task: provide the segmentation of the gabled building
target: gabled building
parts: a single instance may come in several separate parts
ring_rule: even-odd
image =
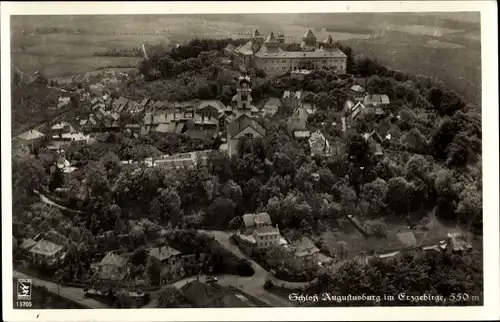
[[[39,239],[36,244],[29,249],[29,252],[31,255],[32,260],[35,265],[43,265],[53,267],[57,264],[64,248],[63,246],[50,241],[43,239]]]
[[[277,114],[279,110],[281,107],[281,103],[280,99],[276,98],[271,98],[267,99],[261,111],[262,115],[265,117],[272,117]]]
[[[243,215],[243,226],[240,233],[237,235],[240,241],[240,246],[246,251],[256,248],[267,248],[286,244],[286,242],[281,235],[277,226],[273,227],[268,213],[259,213],[257,214],[247,214]]]
[[[165,265],[174,263],[176,261],[181,258],[181,252],[168,246],[164,246],[160,247],[156,247],[148,249],[147,252],[148,256],[152,257],[158,260],[160,263]]]
[[[331,154],[331,147],[329,142],[319,130],[315,132],[311,133],[309,140],[309,144],[312,156],[319,155],[327,156]]]
[[[60,109],[68,107],[71,107],[72,102],[71,101],[71,97],[60,97],[58,100],[57,108]]]
[[[383,95],[375,94],[371,95],[370,93],[370,95],[366,95],[363,100],[363,104],[366,109],[370,109],[374,110],[372,112],[376,114],[383,114],[383,110],[389,106],[390,102],[390,101],[387,95]]]
[[[289,111],[295,111],[301,104],[301,102],[302,92],[298,91],[294,92],[290,91],[284,91],[283,96],[281,101],[283,109],[285,113],[281,113],[283,114],[281,115],[289,113]]]
[[[295,131],[300,131],[305,130],[307,129],[307,125],[309,114],[304,106],[299,106],[289,118],[288,121],[288,126],[290,130]]]
[[[62,134],[70,134],[76,132],[74,128],[70,123],[66,122],[62,122],[51,126],[51,136],[58,135],[62,136]]]
[[[233,307],[237,308],[242,307],[256,307],[256,305],[242,294],[233,289],[223,287],[219,285],[203,283],[197,280],[184,285],[181,289],[181,291],[188,301],[194,306],[200,308],[222,308]]]
[[[124,280],[128,272],[127,267],[128,260],[120,255],[109,252],[101,261],[98,266],[98,275],[99,279],[103,280],[114,281],[120,281]]]
[[[12,139],[12,143],[14,148],[19,148],[25,150],[30,153],[33,153],[35,149],[42,146],[46,136],[42,133],[36,130],[29,130],[17,136]]]
[[[383,156],[384,152],[382,145],[384,140],[376,131],[373,131],[369,133],[365,133],[362,135],[364,140],[369,144],[373,154],[376,156]]]
[[[308,29],[302,38],[301,47],[304,50],[315,50],[317,47],[317,39],[311,29]]]
[[[262,126],[246,114],[242,114],[227,125],[227,138],[228,152],[229,156],[233,156],[238,154],[239,142],[242,138],[256,139],[260,139],[265,138],[266,133]]]
[[[129,103],[129,99],[125,97],[121,96],[113,101],[112,106],[113,111],[118,112],[116,113],[121,113],[123,109],[125,109]]]
[[[365,90],[362,86],[358,85],[353,85],[349,90],[348,92],[354,101],[361,101],[364,99],[366,91]]]
[[[161,283],[164,284],[180,278],[184,276],[183,258],[181,252],[168,246],[162,246],[149,249],[147,251],[148,256],[154,258],[160,262],[163,266],[161,273]]]

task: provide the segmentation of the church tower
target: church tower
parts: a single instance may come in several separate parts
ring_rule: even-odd
[[[240,76],[238,80],[237,94],[232,98],[233,107],[237,110],[243,112],[250,111],[252,107],[251,86],[251,82],[250,77],[246,76]]]

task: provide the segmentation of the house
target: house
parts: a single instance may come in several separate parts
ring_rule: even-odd
[[[157,167],[162,167],[173,170],[177,170],[194,169],[198,167],[204,167],[207,165],[208,157],[209,150],[202,151],[190,152],[172,155],[166,155],[154,160],[152,163],[151,160],[146,160],[146,164],[150,165]]]
[[[120,255],[109,252],[101,261],[98,265],[98,275],[99,279],[103,280],[116,281],[120,281],[124,280],[128,272],[127,269],[127,264],[128,260]]]
[[[161,273],[161,283],[164,284],[183,277],[184,273],[183,261],[181,252],[168,246],[157,247],[148,249],[147,252],[148,256],[154,258],[160,262],[163,266]]]
[[[59,109],[67,107],[71,107],[71,97],[60,97],[58,100],[57,108]]]
[[[181,291],[186,298],[193,306],[201,308],[214,308],[237,307],[256,307],[255,304],[242,294],[233,289],[220,286],[221,285],[203,283],[197,280],[184,285],[181,289]]]
[[[51,134],[52,136],[57,135],[67,134],[75,132],[75,130],[73,126],[67,122],[62,122],[51,126]]]
[[[12,140],[13,146],[18,148],[25,149],[32,153],[34,150],[42,145],[45,139],[45,135],[37,130],[29,130],[17,136]]]
[[[365,95],[365,89],[359,85],[356,84],[351,87],[350,88],[348,92],[351,97],[356,101],[361,101],[364,99]]]
[[[247,214],[243,215],[243,226],[239,234],[237,234],[240,240],[240,246],[247,250],[255,248],[267,248],[279,245],[286,244],[286,242],[281,235],[277,226],[273,227],[268,213],[260,213],[256,214]]]
[[[383,109],[388,107],[390,103],[390,101],[387,95],[384,95],[374,94],[372,95],[366,95],[363,100],[363,104],[366,108],[370,108],[373,109],[376,114],[382,114],[379,112],[384,110]]]
[[[307,139],[309,138],[311,134],[310,131],[300,130],[296,131],[294,131],[294,136],[295,138],[300,140],[303,139]]]
[[[365,141],[369,143],[372,154],[373,152],[375,156],[382,156],[384,153],[382,145],[383,141],[382,137],[375,131],[373,131],[369,133],[364,133],[362,136]]]
[[[62,254],[64,247],[51,241],[44,239],[39,239],[29,250],[33,263],[37,265],[44,265],[54,267],[58,262],[59,258]]]
[[[448,233],[447,238],[446,248],[445,248],[447,252],[454,253],[462,253],[467,252],[472,250],[473,248],[472,244],[468,241],[467,237],[463,233],[459,233],[456,232],[452,233]]]
[[[32,247],[38,243],[34,240],[30,238],[26,238],[28,239],[23,239],[22,243],[17,247],[21,250],[20,251],[24,258],[30,258],[30,252],[29,252]]]
[[[294,92],[290,91],[284,91],[282,99],[281,98],[282,107],[286,115],[287,110],[288,111],[294,111],[300,106],[301,102],[302,92],[298,91]]]
[[[112,106],[113,111],[118,112],[116,113],[121,113],[122,110],[126,108],[129,103],[129,99],[128,99],[125,97],[121,96],[113,101]]]
[[[302,103],[302,106],[306,111],[308,115],[313,115],[315,114],[317,109],[315,105],[312,103],[311,103],[306,102]]]
[[[281,107],[281,103],[280,99],[276,98],[269,98],[265,103],[263,108],[261,112],[264,117],[272,117],[277,114],[279,110]]]
[[[239,143],[242,138],[256,139],[260,139],[265,138],[265,130],[254,120],[245,114],[243,114],[238,117],[228,124],[227,129],[227,136],[228,152],[229,156],[233,156],[238,154],[238,148]]]
[[[196,103],[194,107],[197,114],[204,118],[209,118],[218,119],[221,114],[221,113],[225,113],[226,107],[221,101],[217,100],[196,100]]]
[[[311,135],[309,139],[309,144],[311,152],[311,155],[330,155],[331,153],[331,147],[329,142],[319,130],[315,132],[311,133]]]
[[[296,244],[294,247],[295,251],[294,255],[299,258],[310,257],[319,252],[319,250],[310,239],[306,237],[302,237]]]
[[[307,123],[309,115],[307,111],[303,106],[299,106],[294,112],[292,116],[289,117],[288,121],[288,125],[289,129],[293,131],[297,131],[306,130],[307,128]]]
[[[320,251],[313,242],[313,241],[306,237],[302,237],[292,248],[294,252],[294,256],[301,260],[304,265],[309,261],[312,261],[319,265],[327,264],[331,263],[333,259],[321,253]]]
[[[174,262],[180,258],[181,252],[178,251],[168,246],[163,246],[161,247],[157,247],[148,249],[147,252],[148,256],[152,257],[156,259],[161,263],[165,265],[170,264]]]

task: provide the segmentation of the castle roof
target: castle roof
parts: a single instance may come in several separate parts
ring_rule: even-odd
[[[303,38],[306,39],[316,39],[316,37],[313,33],[311,29],[307,29],[309,30],[304,34]]]
[[[330,33],[327,38],[324,38],[326,39],[322,42],[328,44],[333,44],[333,39]]]
[[[276,37],[275,39],[274,35],[272,31],[269,36],[266,39],[266,43],[276,43]]]

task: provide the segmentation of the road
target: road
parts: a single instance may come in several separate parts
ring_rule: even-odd
[[[68,208],[57,203],[51,200],[44,195],[39,192],[40,191],[34,190],[34,193],[38,195],[40,198],[42,202],[47,204],[69,212],[80,213],[84,213],[80,211]]]
[[[243,291],[260,299],[273,307],[293,307],[292,303],[267,291],[263,287],[269,273],[257,263],[242,253],[238,246],[231,243],[230,240],[231,233],[220,231],[211,231],[199,230],[199,232],[203,232],[214,237],[221,245],[230,251],[239,258],[245,259],[251,261],[255,274],[249,277],[233,275],[228,275],[218,276],[219,282],[222,286],[231,286],[242,289]],[[42,201],[48,204],[71,211],[76,211],[60,205],[48,199],[40,193],[38,193]],[[174,284],[175,287],[179,287],[197,278],[195,277],[189,277]],[[153,307],[154,303],[150,303],[147,307]]]
[[[241,289],[245,292],[256,297],[265,302],[273,307],[291,307],[294,305],[285,299],[277,296],[269,292],[263,288],[265,282],[269,274],[269,273],[256,262],[242,253],[239,247],[231,243],[230,240],[231,233],[220,231],[201,231],[199,232],[204,232],[214,237],[219,243],[238,257],[250,261],[255,272],[253,276],[247,277],[231,275],[225,275],[219,278],[219,284],[226,286],[233,286]]]
[[[246,259],[250,261],[255,272],[252,276],[248,277],[233,275],[217,275],[218,281],[217,283],[228,288],[230,286],[235,287],[259,299],[272,307],[291,307],[294,305],[285,299],[277,296],[264,289],[263,286],[269,273],[257,263],[242,253],[238,246],[234,245],[230,242],[231,233],[220,231],[212,231],[198,230],[212,236],[224,247],[240,258]],[[195,276],[191,276],[178,281],[170,285],[166,285],[165,287],[169,287],[173,286],[178,289],[199,278]],[[160,291],[156,291],[149,304],[142,308],[156,308],[156,297]],[[200,281],[204,281],[207,275],[200,275],[199,277]]]
[[[98,309],[105,309],[109,307],[103,303],[84,296],[83,291],[81,288],[70,287],[66,286],[59,286],[58,284],[48,281],[37,278],[14,270],[13,275],[14,278],[24,278],[32,280],[33,285],[42,286],[46,287],[49,291],[55,294],[59,294],[60,296],[77,303],[87,308]]]

